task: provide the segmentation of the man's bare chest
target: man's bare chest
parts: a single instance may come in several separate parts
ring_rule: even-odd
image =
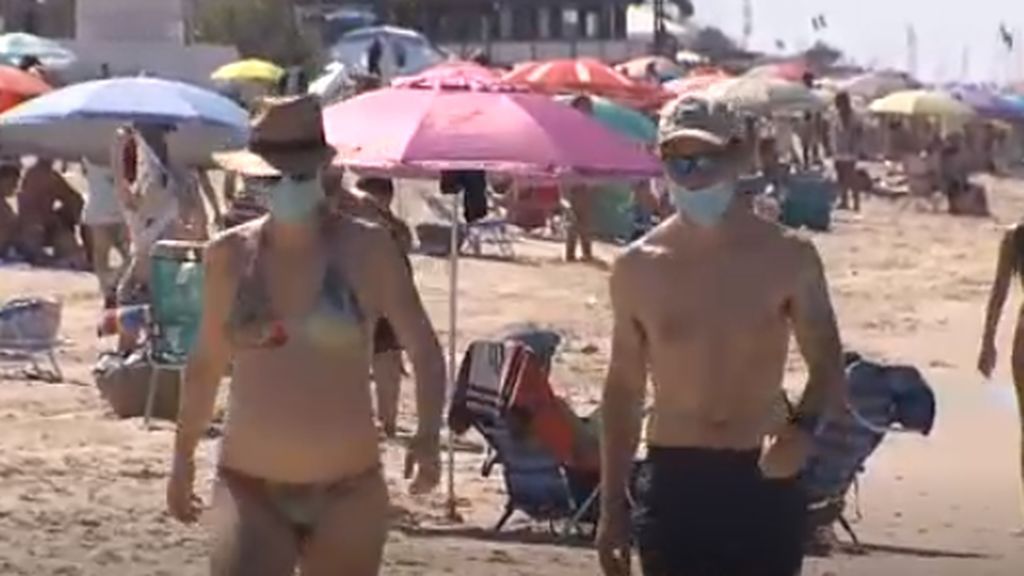
[[[705,265],[664,265],[650,274],[646,290],[638,299],[641,319],[649,336],[669,341],[718,336],[729,338],[740,338],[768,331],[775,331],[786,325],[791,282],[778,268],[755,261],[735,261]]]

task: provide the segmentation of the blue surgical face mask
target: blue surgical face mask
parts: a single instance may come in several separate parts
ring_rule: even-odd
[[[673,203],[680,215],[701,226],[710,227],[717,225],[723,218],[730,205],[735,194],[735,183],[727,180],[702,189],[691,190],[683,187],[670,180],[670,191]]]
[[[324,201],[325,195],[319,176],[298,178],[285,175],[280,180],[266,186],[266,195],[268,208],[273,217],[287,223],[299,223],[305,221],[313,215],[320,204]]]

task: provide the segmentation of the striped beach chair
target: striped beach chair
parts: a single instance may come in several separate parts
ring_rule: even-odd
[[[800,475],[808,500],[808,532],[807,543],[810,553],[827,554],[835,540],[831,527],[837,522],[847,532],[856,547],[860,547],[860,541],[845,513],[847,497],[852,490],[858,497],[857,477],[865,470],[866,462],[890,432],[907,432],[929,435],[934,421],[936,408],[934,393],[916,368],[909,366],[887,365],[869,361],[853,353],[847,355],[846,375],[848,386],[847,414],[845,418],[835,418],[826,423],[815,439],[815,450]]]

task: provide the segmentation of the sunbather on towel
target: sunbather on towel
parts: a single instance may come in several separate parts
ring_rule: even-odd
[[[749,165],[753,143],[745,141],[735,114],[724,104],[684,96],[665,107],[659,128],[660,151],[677,213],[631,247],[614,264],[610,284],[614,322],[610,363],[602,401],[602,497],[598,544],[602,568],[608,576],[628,574],[630,536],[626,493],[638,437],[649,365],[655,394],[646,429],[648,459],[641,465],[635,487],[634,528],[645,576],[722,575],[792,576],[801,572],[806,505],[797,477],[811,446],[811,435],[829,413],[841,408],[844,385],[840,343],[820,259],[812,244],[793,237],[734,202],[737,180]],[[786,361],[791,328],[808,365],[810,380],[794,415],[780,426],[775,417]]]

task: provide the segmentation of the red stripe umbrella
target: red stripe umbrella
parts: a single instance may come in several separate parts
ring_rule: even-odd
[[[7,110],[29,98],[43,94],[52,90],[52,87],[36,75],[26,72],[14,67],[0,65],[0,112]]]
[[[553,94],[572,92],[577,92],[603,96],[631,106],[646,109],[657,107],[672,97],[658,86],[637,82],[616,71],[610,66],[599,60],[591,58],[580,58],[528,63],[518,67],[503,77],[503,81],[510,84],[527,86],[537,91]]]

